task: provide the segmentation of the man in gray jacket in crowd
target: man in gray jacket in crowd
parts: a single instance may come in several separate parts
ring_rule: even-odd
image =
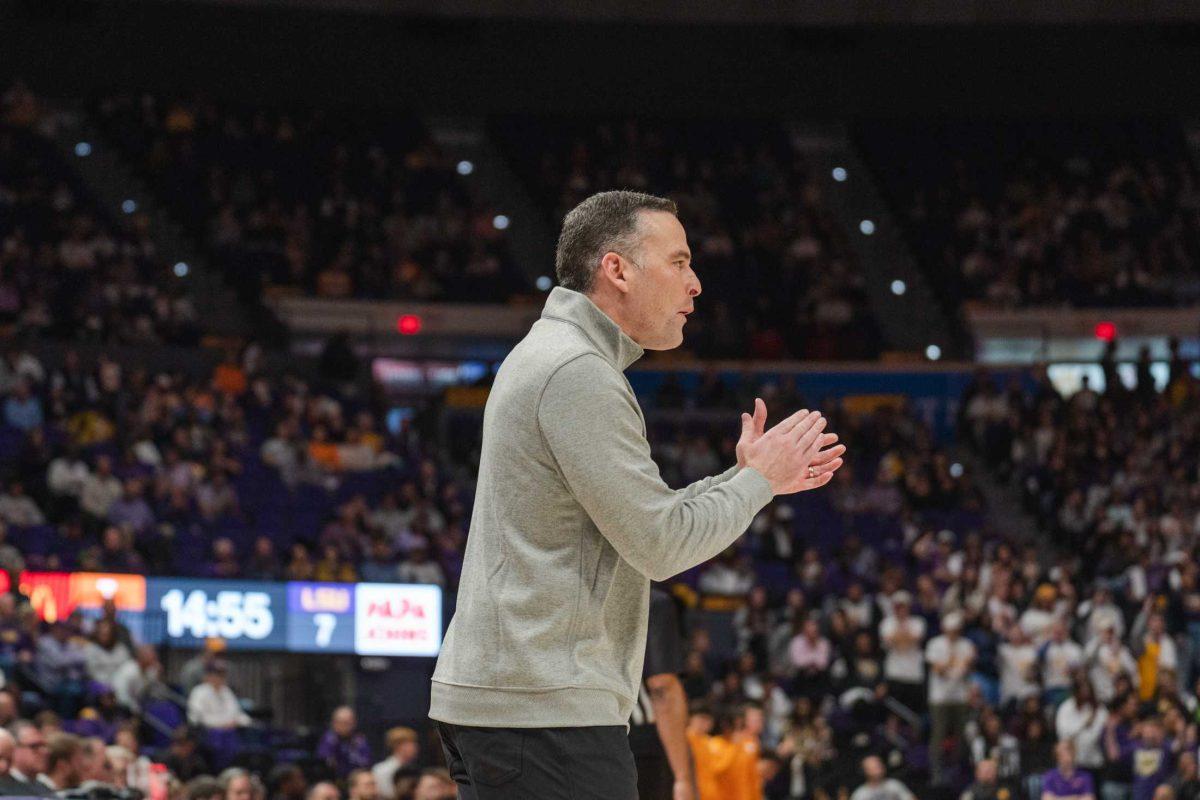
[[[557,282],[539,319],[501,365],[485,408],[480,469],[457,604],[432,681],[431,718],[437,722],[449,768],[466,800],[505,800],[509,798],[637,800],[636,771],[625,731],[641,680],[651,580],[665,580],[720,553],[738,538],[771,497],[823,487],[841,465],[843,450],[819,413],[802,410],[765,431],[767,410],[760,399],[743,419],[736,466],[678,491],[667,487],[651,457],[644,418],[624,371],[646,351],[677,348],[701,287],[673,201],[635,192],[612,191],[590,196],[565,217],[556,254]],[[677,800],[689,795],[681,784]]]

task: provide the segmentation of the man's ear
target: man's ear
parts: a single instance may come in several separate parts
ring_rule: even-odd
[[[596,280],[606,282],[621,293],[627,293],[630,289],[628,284],[627,271],[629,264],[615,252],[610,251],[604,254],[601,258]]]

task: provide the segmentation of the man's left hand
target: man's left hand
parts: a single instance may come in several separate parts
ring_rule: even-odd
[[[672,800],[698,800],[698,795],[694,790],[692,783],[687,780],[676,780],[673,785]]]

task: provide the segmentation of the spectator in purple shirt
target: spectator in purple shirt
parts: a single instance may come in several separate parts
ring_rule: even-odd
[[[1156,791],[1160,785],[1168,783],[1172,775],[1175,755],[1171,744],[1166,738],[1162,721],[1157,717],[1151,717],[1141,722],[1138,728],[1132,755],[1132,763],[1133,778],[1131,800],[1154,800]]]
[[[355,712],[349,706],[341,706],[332,713],[330,728],[321,738],[316,753],[318,757],[326,762],[339,779],[345,778],[352,770],[369,768],[371,764],[371,756],[366,737],[356,730],[357,724]]]
[[[83,699],[87,674],[86,652],[83,645],[84,639],[75,637],[75,633],[66,622],[58,622],[51,626],[50,634],[38,638],[36,657],[36,670],[40,683],[54,699],[55,708],[63,717],[72,718],[78,710]]]
[[[1062,740],[1055,747],[1057,767],[1044,774],[1042,779],[1041,800],[1095,800],[1095,792],[1093,778],[1088,772],[1076,768],[1074,746],[1070,740]]]
[[[143,482],[139,479],[131,478],[125,482],[123,495],[110,505],[108,513],[108,520],[111,524],[125,528],[135,534],[140,534],[150,529],[155,523],[154,515],[144,496]]]

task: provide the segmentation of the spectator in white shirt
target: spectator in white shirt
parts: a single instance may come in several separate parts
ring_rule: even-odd
[[[374,766],[371,770],[383,800],[392,800],[395,795],[394,777],[399,768],[415,763],[419,753],[419,741],[415,731],[406,727],[396,727],[387,731],[386,744],[390,752],[388,757]]]
[[[88,675],[91,680],[112,688],[114,684],[114,677],[123,666],[133,660],[132,654],[127,646],[119,641],[115,624],[112,620],[102,619],[97,622],[92,639],[85,647],[85,653]]]
[[[1084,664],[1084,656],[1082,648],[1068,637],[1067,625],[1063,620],[1057,620],[1052,624],[1050,640],[1043,645],[1039,653],[1041,666],[1042,681],[1046,702],[1053,705],[1060,703],[1070,693],[1072,673]]]
[[[200,726],[217,729],[231,729],[250,725],[250,719],[243,710],[236,696],[226,683],[227,668],[222,661],[214,661],[205,666],[204,680],[193,689],[189,695],[187,707],[189,721]]]
[[[1012,625],[1009,631],[1008,642],[1000,645],[998,651],[1000,662],[1000,695],[1002,707],[1014,701],[1019,702],[1029,697],[1038,695],[1040,690],[1037,666],[1037,652],[1028,635],[1019,625]]]
[[[0,495],[0,519],[15,527],[27,527],[43,525],[46,517],[33,499],[25,494],[23,482],[14,479],[9,485],[6,491]]]
[[[925,619],[911,614],[912,597],[907,591],[898,591],[891,596],[892,612],[880,624],[880,641],[885,654],[884,665],[884,675],[889,687],[889,693],[899,702],[911,708],[918,713],[922,713],[925,707],[924,682],[925,671],[923,655],[926,626]]]
[[[1032,605],[1021,615],[1019,623],[1023,629],[1033,641],[1036,646],[1043,644],[1048,638],[1055,619],[1054,606],[1057,594],[1055,588],[1049,584],[1043,584],[1036,590]]]
[[[1102,630],[1099,637],[1089,642],[1085,650],[1085,660],[1088,670],[1088,675],[1098,700],[1106,705],[1116,697],[1115,685],[1118,677],[1123,674],[1127,675],[1136,688],[1139,676],[1136,663],[1129,649],[1121,642],[1115,626],[1110,625]]]
[[[942,785],[945,779],[943,772],[944,742],[951,737],[963,742],[967,719],[969,678],[976,655],[975,645],[961,636],[963,622],[961,614],[953,611],[942,619],[943,634],[931,640],[926,649],[926,660],[930,666],[929,701],[931,718],[930,765],[931,783],[936,786]]]
[[[161,679],[162,667],[153,645],[142,645],[137,648],[135,658],[123,664],[117,669],[112,678],[112,687],[117,701],[121,706],[136,711],[140,710],[142,703],[158,694],[165,694],[166,688]]]
[[[111,461],[106,455],[97,457],[95,470],[84,480],[80,495],[80,506],[83,511],[99,523],[107,519],[109,508],[123,493],[123,485],[112,473]]]
[[[1056,713],[1055,726],[1058,739],[1071,741],[1074,746],[1078,766],[1091,770],[1097,770],[1104,766],[1102,739],[1108,718],[1108,711],[1099,701],[1090,682],[1083,673],[1076,673],[1071,696],[1060,705]]]
[[[882,761],[878,756],[868,756],[862,763],[865,782],[855,790],[851,796],[850,800],[916,800],[916,796],[901,783],[897,779],[886,778],[886,770]]]
[[[77,502],[84,484],[90,473],[87,463],[80,457],[78,448],[72,445],[64,452],[51,461],[47,470],[47,486],[51,494],[65,498],[69,498]]]
[[[1111,626],[1115,629],[1116,636],[1119,640],[1123,636],[1125,628],[1125,621],[1121,609],[1112,602],[1112,594],[1109,589],[1102,585],[1096,588],[1091,599],[1080,604],[1076,615],[1085,622],[1085,630],[1083,634],[1083,640],[1088,643],[1100,636],[1105,628]]]

